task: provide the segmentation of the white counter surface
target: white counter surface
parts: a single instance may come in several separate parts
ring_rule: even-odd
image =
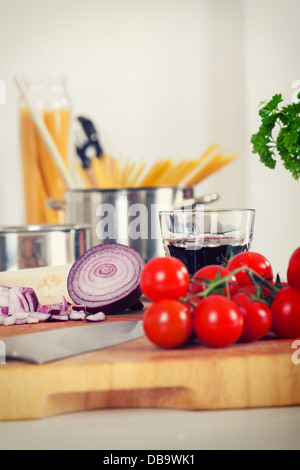
[[[38,420],[0,422],[0,450],[7,450],[109,450],[172,450],[259,449],[268,450],[277,449],[300,450],[300,407],[282,407],[277,408],[213,411],[197,411],[154,409],[118,409],[87,411],[67,414]]]

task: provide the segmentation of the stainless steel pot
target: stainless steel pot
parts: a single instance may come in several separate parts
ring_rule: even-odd
[[[153,257],[164,256],[158,211],[186,205],[207,204],[219,199],[216,194],[211,194],[197,198],[194,197],[194,187],[181,188],[171,187],[160,187],[123,189],[93,190],[67,190],[65,194],[65,201],[48,201],[48,205],[60,209],[65,206],[67,223],[91,224],[91,240],[92,246],[106,242],[121,243],[131,247],[140,253],[146,262]]]
[[[60,225],[42,224],[40,225],[6,226],[0,226],[0,271],[23,269],[48,266],[62,265],[72,263],[82,255],[91,245],[91,229],[90,225]]]

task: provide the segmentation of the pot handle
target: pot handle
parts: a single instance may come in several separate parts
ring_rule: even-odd
[[[183,208],[186,206],[193,206],[199,204],[208,204],[216,201],[219,199],[219,195],[215,193],[211,193],[205,195],[193,198],[184,199],[176,201],[175,204],[176,207]]]
[[[175,202],[174,206],[181,208],[187,206],[193,206],[199,204],[208,204],[214,202],[219,199],[219,195],[215,193],[211,193],[198,197],[192,198],[179,200]],[[66,206],[66,202],[62,199],[51,198],[46,201],[46,206],[52,209],[57,210],[65,210]]]
[[[65,210],[66,206],[65,200],[61,199],[51,198],[46,201],[46,206],[52,209],[57,210]]]

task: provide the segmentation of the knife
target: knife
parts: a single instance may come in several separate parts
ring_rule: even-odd
[[[102,323],[85,326],[80,326],[15,336],[1,339],[5,346],[5,354],[6,358],[18,360],[23,360],[37,364],[41,364],[80,354],[114,346],[137,339],[144,336],[143,321],[129,321]]]

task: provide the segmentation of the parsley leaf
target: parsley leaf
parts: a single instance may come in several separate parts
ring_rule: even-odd
[[[257,133],[251,136],[251,142],[253,145],[253,153],[258,154],[262,163],[267,167],[273,169],[276,167],[278,154],[281,159],[285,168],[292,173],[293,176],[297,181],[300,177],[300,101],[297,103],[292,103],[286,106],[282,106],[283,99],[281,94],[275,94],[269,102],[263,102],[259,111],[261,119],[261,123]],[[300,92],[297,97],[300,98]],[[275,137],[275,131],[278,131]]]

